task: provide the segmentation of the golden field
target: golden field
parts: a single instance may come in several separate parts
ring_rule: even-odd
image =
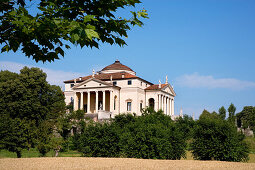
[[[59,157],[55,158],[49,157],[44,158],[4,158],[0,159],[0,170],[14,170],[25,169],[23,170],[32,169],[52,169],[56,170],[69,169],[124,169],[122,170],[129,169],[189,169],[236,169],[240,170],[255,169],[255,163],[241,163],[231,162],[209,161],[205,161],[183,160],[158,160],[144,159],[122,158],[97,158],[75,157]]]

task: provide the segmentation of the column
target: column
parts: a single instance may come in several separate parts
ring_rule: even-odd
[[[90,91],[88,91],[87,94],[87,113],[90,113]]]
[[[163,101],[164,108],[164,112],[166,115],[166,96],[164,96],[164,103]]]
[[[78,104],[77,95],[75,91],[74,94],[74,110],[75,112],[78,108]]]
[[[84,107],[83,100],[84,102],[83,97],[83,92],[80,92],[81,96],[81,99],[80,110],[83,110],[83,105]]]
[[[169,97],[168,99],[168,115],[172,115],[171,114],[170,101],[171,101]]]
[[[168,115],[168,109],[169,111],[167,104],[168,106],[168,97],[166,97],[166,105],[165,103],[166,109],[166,115]]]
[[[172,99],[172,115],[174,115],[174,99]]]
[[[103,109],[105,112],[105,105],[106,107],[105,103],[106,99],[105,101],[105,91],[103,91]]]
[[[113,93],[112,95],[112,90],[110,90],[110,112],[112,112],[113,101],[112,99]]]
[[[156,102],[155,111],[158,111],[159,109],[159,95],[157,95],[157,100],[154,102]]]
[[[163,106],[162,108],[163,105],[162,102],[163,104],[163,97],[164,96],[160,95],[160,106],[161,110],[163,110]]]
[[[96,92],[96,107],[95,105],[96,109],[96,113],[98,113],[98,91],[94,91]]]
[[[169,101],[169,105],[170,109],[169,108],[170,114],[171,116],[172,114],[172,102],[171,104],[172,99],[170,97]]]

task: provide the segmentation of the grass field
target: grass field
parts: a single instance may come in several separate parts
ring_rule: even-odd
[[[40,156],[39,152],[35,149],[30,149],[32,150],[23,150],[22,153],[22,158],[29,158],[40,157]],[[83,155],[80,152],[76,151],[69,150],[71,151],[67,152],[60,152],[58,157],[80,157]],[[0,158],[16,158],[16,153],[7,151],[8,150],[1,150],[0,153]],[[249,155],[250,159],[248,162],[249,163],[255,163],[255,154],[253,153],[252,153]],[[180,160],[194,160],[192,156],[191,151],[190,153],[188,150],[186,159],[181,158],[183,159]],[[47,153],[46,157],[54,157],[54,153],[55,154],[53,151],[49,151],[51,152]]]
[[[22,158],[27,158],[40,157],[40,156],[39,152],[35,149],[30,149],[29,151],[27,150],[23,150],[22,153]],[[68,152],[59,152],[59,157],[80,157],[81,155],[82,154],[77,151],[71,151],[71,150]],[[0,158],[17,158],[16,153],[7,151],[8,150],[1,150],[0,153]],[[54,151],[51,151],[47,153],[46,157],[54,157],[55,155]]]
[[[8,170],[31,169],[76,169],[124,169],[122,170],[129,169],[174,169],[231,169],[246,170],[251,169],[255,169],[255,163],[244,163],[213,161],[205,161],[183,160],[160,160],[142,159],[120,158],[96,158],[74,157],[64,157],[52,158],[46,157],[48,158],[8,158],[0,159],[0,170]]]

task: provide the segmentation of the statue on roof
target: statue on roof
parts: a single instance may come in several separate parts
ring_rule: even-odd
[[[93,72],[92,77],[96,76],[95,75],[95,70],[93,68],[92,74]]]

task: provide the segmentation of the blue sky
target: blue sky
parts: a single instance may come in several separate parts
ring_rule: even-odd
[[[144,8],[148,11],[150,19],[144,21],[145,25],[141,28],[135,27],[130,31],[126,40],[128,46],[120,47],[114,45],[100,44],[100,49],[81,48],[74,46],[69,50],[65,51],[65,57],[52,63],[37,63],[31,59],[24,56],[21,52],[13,53],[0,53],[0,69],[7,69],[12,71],[16,71],[25,65],[39,67],[44,69],[48,73],[49,81],[62,86],[61,81],[71,79],[78,76],[85,76],[92,73],[92,69],[99,70],[112,63],[117,59],[137,72],[137,75],[145,79],[154,83],[158,83],[159,78],[163,83],[165,80],[165,76],[168,75],[169,82],[173,85],[177,95],[175,99],[175,114],[179,114],[179,111],[182,106],[184,114],[192,115],[194,113],[197,119],[204,108],[212,112],[222,106],[228,107],[232,101],[237,108],[237,112],[241,111],[244,105],[254,105],[255,97],[255,70],[254,66],[255,60],[255,0],[163,0],[159,1],[151,0],[142,0],[142,4],[138,5],[136,9],[140,9]],[[126,15],[130,12],[121,10],[119,15]]]

